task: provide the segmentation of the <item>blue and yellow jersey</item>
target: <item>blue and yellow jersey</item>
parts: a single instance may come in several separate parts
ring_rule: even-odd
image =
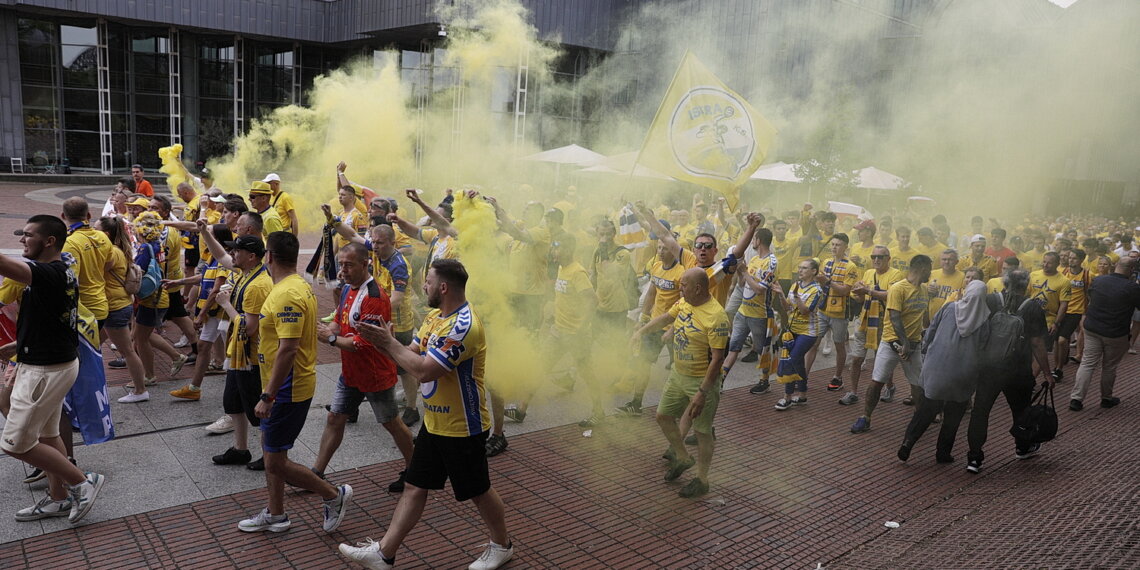
[[[715,298],[711,298],[703,304],[694,306],[683,300],[679,301],[669,309],[669,314],[675,318],[673,326],[674,362],[676,372],[683,375],[701,377],[706,375],[710,361],[710,349],[726,349],[730,330],[729,321],[725,310]]]
[[[458,252],[456,243],[456,239],[434,228],[422,228],[420,231],[419,239],[428,246],[426,261],[423,269],[425,278],[432,262],[437,259],[453,259],[458,258]]]
[[[317,302],[310,285],[299,275],[293,274],[276,283],[262,304],[259,323],[258,360],[263,390],[268,386],[272,373],[280,339],[300,339],[300,344],[292,366],[278,390],[275,398],[280,402],[301,402],[311,399],[315,393],[316,375],[317,336],[316,332]]]
[[[198,311],[206,309],[206,304],[210,294],[220,279],[223,283],[231,278],[231,272],[223,267],[220,267],[216,259],[212,259],[208,264],[203,274],[199,289],[199,295],[196,304]],[[225,320],[229,319],[228,315],[225,311],[221,311],[216,302],[209,310],[210,317],[219,317]]]
[[[770,289],[760,293],[755,291],[744,282],[742,286],[742,299],[739,312],[746,317],[755,318],[771,318],[773,313]],[[746,271],[760,283],[769,286],[777,279],[779,263],[776,253],[772,252],[765,256],[756,256],[748,263]]]
[[[419,385],[426,412],[424,420],[426,429],[432,434],[450,437],[469,437],[491,429],[491,418],[485,403],[484,375],[486,356],[486,343],[483,326],[469,304],[465,304],[449,315],[443,316],[438,309],[433,309],[426,317],[413,342],[418,345],[421,353],[430,357],[447,370],[439,379]]]
[[[832,282],[852,286],[858,281],[858,265],[846,258],[837,260],[833,258],[825,262],[821,270]],[[830,285],[826,290],[826,300],[822,306],[821,311],[825,316],[839,318],[846,317],[847,301],[850,294],[839,295]]]
[[[812,280],[806,287],[798,281],[793,283],[788,294],[789,308],[788,325],[792,333],[799,335],[819,336],[819,306],[822,302],[823,292],[819,284]],[[800,312],[794,301],[798,298],[808,309],[806,314]]]
[[[877,300],[866,294],[863,302],[862,315],[860,322],[860,330],[866,331],[866,338],[865,347],[873,349],[877,348],[885,319],[886,313],[886,300]],[[873,268],[864,273],[863,282],[869,286],[872,291],[883,292],[888,291],[893,284],[906,279],[905,273],[893,268],[889,268],[881,275]]]

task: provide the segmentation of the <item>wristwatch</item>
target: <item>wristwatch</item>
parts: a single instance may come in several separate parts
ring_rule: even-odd
[[[260,393],[259,400],[263,402],[272,403],[275,401],[275,396],[272,396],[266,393]]]
[[[328,344],[331,346],[335,346],[336,341],[338,337],[339,336],[335,334],[331,334],[327,339]]]

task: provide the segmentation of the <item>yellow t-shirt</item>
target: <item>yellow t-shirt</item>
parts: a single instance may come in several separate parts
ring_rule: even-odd
[[[669,314],[675,318],[673,324],[674,366],[677,373],[688,376],[705,377],[710,361],[710,349],[726,349],[730,330],[728,317],[723,307],[715,299],[711,298],[703,304],[694,306],[682,299],[669,309]]]
[[[962,289],[965,282],[965,274],[961,271],[955,271],[952,275],[948,275],[940,269],[931,273],[930,282],[938,287],[937,292],[930,296],[928,304],[929,313],[932,318],[948,300],[950,295]]]
[[[1074,273],[1067,267],[1063,272],[1070,282],[1070,297],[1066,313],[1082,315],[1087,311],[1087,292],[1092,280],[1091,274],[1087,269],[1083,269],[1079,272]]]
[[[912,247],[905,250],[892,250],[892,255],[890,265],[893,268],[905,273],[909,272],[910,260],[921,252]]]
[[[852,243],[848,249],[848,257],[858,266],[860,270],[864,271],[872,268],[872,261],[870,257],[876,244],[874,242],[869,246],[865,246],[860,243]]]
[[[283,191],[279,191],[271,197],[271,208],[275,213],[281,228],[267,231],[266,234],[276,231],[286,231],[295,232],[291,225],[291,219],[288,212],[295,210],[295,205],[291,195]],[[263,219],[266,214],[262,213]]]
[[[429,433],[450,437],[466,437],[479,434],[491,428],[491,417],[486,406],[484,379],[486,355],[486,343],[483,326],[468,302],[445,317],[436,308],[428,314],[413,341],[420,349],[421,354],[427,355],[448,371],[435,381],[420,384],[420,391],[425,407],[424,425]]]
[[[609,256],[605,257],[597,254],[593,257],[593,270],[596,283],[596,292],[598,303],[598,311],[607,313],[620,312],[625,312],[631,309],[637,301],[636,278],[634,274],[631,262],[631,252],[624,247],[616,246],[611,246],[612,250]]]
[[[931,258],[934,266],[938,267],[942,252],[948,247],[946,245],[936,242],[930,246],[925,246],[920,241],[911,243],[913,249],[915,249],[915,254],[921,254],[926,255]]]
[[[886,315],[886,305],[885,301],[873,299],[870,295],[865,295],[862,307],[860,323],[860,330],[867,332],[864,347],[872,349],[877,349]],[[893,268],[889,268],[881,275],[874,269],[870,269],[865,272],[862,281],[869,286],[872,291],[888,291],[893,284],[905,280],[906,276],[903,272]]]
[[[984,256],[980,262],[974,262],[972,255],[960,259],[956,268],[960,271],[976,266],[983,271],[983,280],[988,280],[999,275],[1000,272],[995,258],[988,256]]]
[[[1059,271],[1051,276],[1045,275],[1044,270],[1031,272],[1030,276],[1029,293],[1030,297],[1040,302],[1045,310],[1047,325],[1052,326],[1058,315],[1059,306],[1061,301],[1069,301],[1071,297],[1071,285],[1069,279]]]
[[[229,329],[226,352],[230,368],[237,370],[250,370],[252,365],[258,364],[255,359],[259,348],[243,332],[247,325],[245,314],[260,314],[262,306],[273,287],[272,280],[263,264],[247,272],[235,278],[235,285],[231,295],[232,303],[239,316],[237,323]]]
[[[127,293],[123,285],[126,279],[128,261],[125,254],[117,247],[112,246],[110,250],[111,267],[105,272],[105,279],[108,311],[119,310],[132,304],[132,296]]]
[[[342,222],[348,226],[359,236],[364,237],[368,228],[368,221],[367,217],[354,207],[342,211],[339,216]],[[337,232],[334,236],[334,247],[337,252],[352,241],[343,237]]]
[[[757,293],[745,281],[741,285],[742,296],[739,311],[743,316],[751,318],[771,318],[773,314],[770,289]],[[777,277],[779,270],[779,262],[776,255],[770,252],[767,256],[758,255],[749,261],[746,269],[747,273],[756,279],[759,283],[770,287]]]
[[[568,266],[560,267],[554,285],[554,323],[555,329],[562,333],[573,334],[583,331],[583,327],[589,319],[593,312],[593,300],[588,304],[583,303],[584,298],[594,299],[594,291],[587,272],[581,264],[575,261]]]
[[[1027,252],[1020,253],[1016,256],[1020,263],[1020,268],[1032,272],[1037,271],[1042,269],[1043,258],[1047,251],[1043,251],[1039,252],[1035,249]]]
[[[824,263],[821,272],[831,278],[832,282],[852,286],[858,281],[858,266],[848,259],[830,259]],[[828,287],[826,300],[821,310],[825,316],[836,318],[842,318],[846,316],[847,301],[850,294],[839,295],[832,288]]]
[[[262,216],[263,228],[263,233],[262,238],[267,242],[269,234],[279,231],[285,231],[285,227],[284,222],[275,209],[271,206],[264,211],[258,213]]]
[[[733,275],[723,270],[718,272],[717,268],[723,266],[719,260],[711,265],[704,268],[709,281],[709,290],[713,297],[723,307],[734,284]]]
[[[6,305],[18,302],[21,300],[23,292],[27,285],[10,278],[0,278],[0,305]]]
[[[654,318],[668,311],[670,307],[680,299],[680,280],[684,271],[696,266],[696,257],[687,249],[682,249],[680,259],[667,269],[663,265],[659,257],[654,257],[649,268],[650,282],[655,289],[655,298],[650,317]]]
[[[167,228],[163,232],[163,252],[165,256],[165,262],[163,268],[163,272],[166,279],[181,279],[184,277],[183,256],[183,246],[181,237],[178,231]]]
[[[997,277],[990,279],[986,282],[987,294],[1004,291],[1004,285],[1002,281],[1002,277]]]
[[[261,308],[259,326],[258,360],[263,391],[268,385],[271,377],[281,339],[300,339],[300,344],[290,372],[286,376],[276,395],[278,402],[301,402],[311,399],[315,391],[317,344],[316,325],[317,317],[317,302],[310,285],[299,275],[293,273],[273,285]]]
[[[884,319],[882,341],[888,342],[901,340],[889,316],[889,310],[895,310],[900,312],[905,334],[908,340],[916,342],[921,339],[923,328],[923,318],[927,314],[929,303],[929,298],[925,285],[915,286],[909,281],[904,279],[891,286],[888,290],[886,307],[888,312]]]
[[[795,261],[795,242],[790,236],[786,236],[784,240],[780,241],[773,238],[770,248],[771,253],[776,256],[777,264],[776,278],[779,280],[789,280],[794,279]]]
[[[72,268],[78,279],[79,287],[79,302],[91,312],[96,320],[106,319],[109,311],[108,305],[105,268],[111,254],[110,250],[114,248],[105,234],[88,226],[84,226],[73,231],[66,239],[63,250],[75,257],[78,265]]]
[[[547,265],[551,242],[550,233],[543,226],[520,230],[529,236],[530,241],[512,240],[509,247],[508,262],[512,280],[511,291],[516,294],[525,295],[544,295],[548,289]]]

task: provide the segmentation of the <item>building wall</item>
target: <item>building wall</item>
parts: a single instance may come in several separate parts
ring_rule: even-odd
[[[18,44],[16,23],[17,19],[12,12],[0,10],[0,162],[0,171],[5,171],[9,165],[8,157],[24,157],[25,153],[21,87]]]

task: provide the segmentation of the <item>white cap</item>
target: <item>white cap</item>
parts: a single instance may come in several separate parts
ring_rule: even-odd
[[[266,183],[273,182],[280,182],[280,178],[278,174],[274,173],[270,173],[261,181]]]
[[[979,242],[983,242],[987,241],[985,236],[982,234],[976,234],[971,237],[970,244],[971,244]]]

